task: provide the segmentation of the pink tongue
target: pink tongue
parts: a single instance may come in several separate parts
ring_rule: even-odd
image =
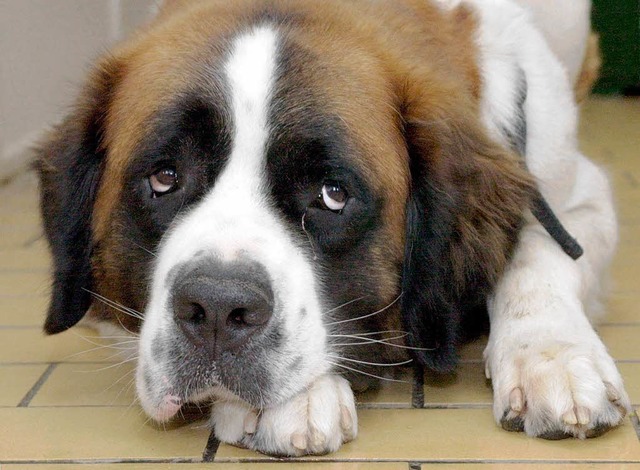
[[[180,409],[182,405],[182,401],[179,397],[172,395],[166,395],[161,402],[157,408],[155,419],[158,421],[163,422],[168,420],[174,416]]]

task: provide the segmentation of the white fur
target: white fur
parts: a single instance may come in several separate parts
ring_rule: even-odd
[[[211,419],[213,427],[219,440],[272,454],[296,456],[310,454],[322,454],[335,451],[345,442],[353,440],[357,434],[357,416],[354,397],[348,381],[337,375],[327,375],[318,379],[307,389],[288,400],[281,405],[258,412],[240,401],[227,401],[216,403],[213,408]]]
[[[590,33],[591,0],[514,0],[521,5],[531,11],[534,23],[544,35],[550,47],[565,68],[572,84],[577,81],[585,56],[588,37]]]
[[[171,310],[166,307],[168,294],[166,280],[172,268],[197,256],[215,256],[230,262],[241,255],[264,266],[270,278],[274,295],[281,305],[280,313],[287,350],[281,356],[303,356],[303,361],[297,373],[292,373],[276,361],[269,366],[272,379],[281,385],[272,399],[276,402],[288,398],[328,371],[330,366],[325,357],[326,334],[322,321],[322,312],[311,264],[268,204],[265,183],[265,149],[269,133],[267,118],[277,57],[277,36],[274,29],[262,26],[234,39],[232,52],[225,66],[227,84],[231,92],[234,132],[229,160],[209,194],[184,219],[179,221],[163,240],[153,278],[152,291],[140,337],[140,357],[138,369],[138,392],[143,406],[150,415],[166,417],[166,413],[158,414],[158,401],[171,390],[171,371],[152,357],[151,344],[155,337],[175,330]],[[148,390],[143,379],[145,369],[155,380]],[[306,317],[300,317],[304,309]]]
[[[525,72],[528,88],[525,109],[528,127],[526,160],[543,193],[564,225],[580,242],[586,254],[577,261],[571,260],[531,216],[521,235],[514,258],[498,285],[490,303],[491,335],[485,354],[488,375],[492,378],[494,393],[494,416],[499,423],[506,411],[509,418],[521,417],[528,435],[542,435],[554,430],[584,438],[595,425],[614,425],[620,422],[629,406],[621,378],[611,358],[589,322],[598,310],[601,279],[612,257],[617,237],[616,221],[609,184],[603,172],[578,151],[576,138],[577,112],[567,74],[525,12],[507,0],[467,0],[480,12],[482,19],[478,40],[481,46],[483,75],[487,77],[483,96],[483,114],[487,126],[494,135],[501,126],[509,128],[509,103],[513,103],[513,69],[520,68]]]

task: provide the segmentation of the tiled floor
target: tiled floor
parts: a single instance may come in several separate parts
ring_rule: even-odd
[[[33,175],[26,175],[0,189],[0,468],[6,470],[76,468],[78,463],[93,464],[93,469],[127,469],[197,468],[209,434],[203,423],[165,430],[149,424],[134,401],[131,364],[118,364],[114,352],[90,330],[77,329],[46,339],[40,331],[48,288],[49,259],[40,231],[36,205],[36,185]],[[409,383],[388,385],[379,393],[360,396],[360,437],[334,454],[312,459],[317,462],[284,462],[222,444],[214,458],[225,470],[250,469],[260,466],[275,470],[288,465],[312,470],[331,469],[426,469],[451,470],[468,465],[474,469],[629,468],[640,468],[640,443],[631,420],[603,437],[584,442],[575,440],[545,441],[503,431],[494,424],[490,411],[491,393],[481,363],[482,341],[465,348],[464,361],[455,377],[427,377],[424,390],[425,409],[412,409],[412,387]],[[617,191],[621,221],[621,244],[614,266],[609,315],[600,330],[620,368],[635,407],[640,406],[640,167],[640,101],[595,98],[585,105],[580,139],[585,152],[608,167]]]

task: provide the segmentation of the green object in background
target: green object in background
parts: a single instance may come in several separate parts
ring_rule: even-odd
[[[593,0],[593,10],[592,17],[594,29],[600,34],[600,45],[603,55],[603,65],[600,78],[594,90],[599,93],[617,93],[633,95],[640,95],[640,0]]]

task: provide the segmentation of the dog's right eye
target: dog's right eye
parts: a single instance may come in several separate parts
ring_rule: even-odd
[[[178,186],[178,175],[176,169],[173,167],[166,167],[157,171],[150,176],[149,177],[149,183],[152,193],[151,197],[154,198],[173,192]]]

